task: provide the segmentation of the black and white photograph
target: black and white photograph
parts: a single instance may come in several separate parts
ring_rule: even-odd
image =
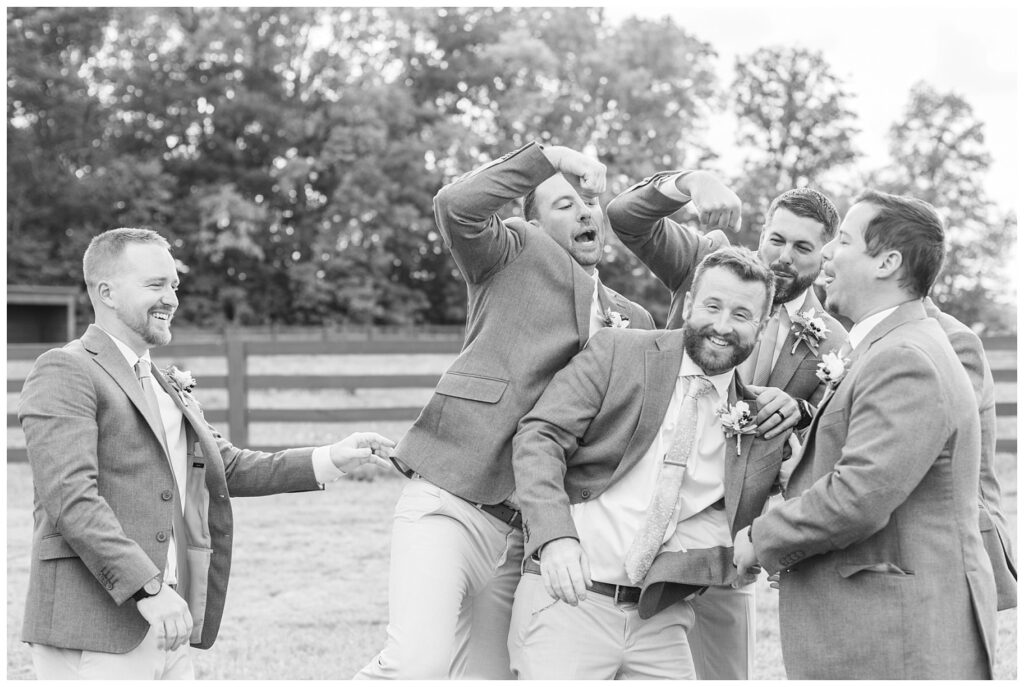
[[[7,680],[1017,680],[1018,211],[1021,188],[1020,9],[1012,2],[682,0],[594,5],[6,6],[6,516]]]

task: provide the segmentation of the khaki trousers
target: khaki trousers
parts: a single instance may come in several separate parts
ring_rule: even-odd
[[[509,649],[513,671],[519,679],[561,679],[584,680],[627,679],[695,679],[695,673],[687,645],[687,629],[693,624],[694,614],[689,602],[678,603],[645,620],[640,619],[636,604],[617,603],[610,597],[588,592],[586,599],[574,607],[549,596],[539,575],[527,573],[523,575],[516,593],[509,639]]]
[[[726,586],[710,587],[692,600],[696,621],[688,633],[689,645],[698,680],[749,680],[752,670],[756,632],[755,583],[736,589]]]
[[[156,631],[152,626],[139,646],[124,654],[119,654],[59,648],[40,644],[31,644],[32,658],[37,680],[89,679],[120,680],[195,680],[195,674],[189,648],[187,644],[172,652],[158,649]]]
[[[406,485],[395,509],[391,549],[389,588],[389,619],[385,648],[353,677],[357,679],[511,679],[507,641],[514,592],[519,579],[523,548],[523,532],[501,522],[462,499],[422,479],[414,478]]]

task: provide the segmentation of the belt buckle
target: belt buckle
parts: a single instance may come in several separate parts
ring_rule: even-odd
[[[622,585],[616,584],[613,599],[614,603],[616,604],[620,603],[620,592],[622,589]]]
[[[511,509],[513,514],[507,521],[507,524],[510,526],[515,527],[516,523],[521,520],[521,511],[513,509]]]

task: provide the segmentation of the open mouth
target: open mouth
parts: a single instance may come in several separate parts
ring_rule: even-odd
[[[156,311],[151,313],[153,318],[164,322],[170,322],[172,315],[168,312]]]
[[[712,335],[705,337],[706,341],[716,347],[722,348],[726,348],[732,346],[732,342],[727,339],[717,336]]]
[[[596,241],[597,233],[595,229],[588,229],[576,235],[573,239],[575,243],[586,243]]]

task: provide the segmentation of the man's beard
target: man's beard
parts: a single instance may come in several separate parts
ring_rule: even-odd
[[[723,335],[716,334],[711,326],[706,326],[698,330],[687,322],[683,322],[683,335],[684,349],[691,359],[698,364],[707,375],[715,375],[724,373],[738,365],[750,355],[754,346],[754,339],[748,344],[744,344],[735,333]],[[731,344],[731,348],[720,348],[714,347],[707,340],[711,335],[724,340]]]
[[[788,302],[802,293],[813,284],[818,274],[805,275],[801,276],[794,271],[780,266],[771,266],[775,287],[775,291],[773,299],[773,305],[779,305]],[[790,280],[781,280],[777,277],[781,274],[787,276]]]
[[[144,342],[152,346],[162,346],[168,344],[172,338],[168,325],[168,331],[159,330],[150,317],[152,310],[137,318],[134,314],[118,312],[119,319],[134,332],[140,336]]]

